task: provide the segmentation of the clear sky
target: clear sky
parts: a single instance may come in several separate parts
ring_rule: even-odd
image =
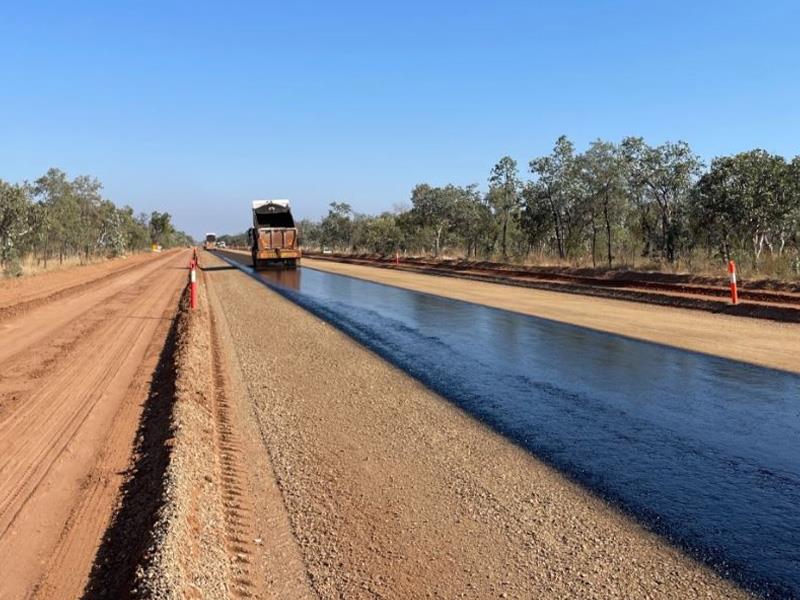
[[[525,169],[530,158],[548,152],[558,135],[567,134],[581,148],[597,137],[616,141],[626,135],[643,135],[651,144],[685,138],[704,159],[757,147],[790,156],[800,153],[800,1],[675,1],[445,2],[408,0],[394,3],[376,2],[2,2],[0,7],[0,178],[12,181],[35,178],[51,166],[103,180],[107,197],[141,211],[167,209],[188,233],[241,231],[248,226],[251,198],[290,197],[299,216],[321,217],[330,201],[348,201],[360,212],[378,212],[406,201],[415,183],[485,183],[492,164],[508,153]]]

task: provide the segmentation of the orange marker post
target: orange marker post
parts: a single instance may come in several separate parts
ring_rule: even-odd
[[[197,299],[197,288],[196,271],[193,263],[190,273],[190,307],[193,311],[196,307]]]
[[[738,295],[736,275],[736,268],[734,260],[730,260],[728,264],[728,271],[730,275],[730,284],[731,300],[733,305],[738,304]]]

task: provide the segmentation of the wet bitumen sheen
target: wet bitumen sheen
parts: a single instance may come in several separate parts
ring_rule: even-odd
[[[631,514],[652,529],[755,592],[771,597],[800,597],[800,376],[529,316],[310,269],[254,273],[247,266],[237,265],[286,297],[329,322],[515,442]]]

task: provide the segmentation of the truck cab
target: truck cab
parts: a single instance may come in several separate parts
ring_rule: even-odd
[[[291,211],[288,200],[258,200],[252,202],[253,227],[248,230],[248,238],[250,243],[253,268],[257,270],[273,266],[293,268],[297,266],[301,257],[298,234]]]
[[[215,233],[207,233],[205,237],[204,245],[204,249],[210,250],[216,247],[216,243],[217,239]]]

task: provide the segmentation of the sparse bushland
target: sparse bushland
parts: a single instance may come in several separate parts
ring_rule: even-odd
[[[119,207],[102,196],[102,184],[92,177],[80,176],[70,180],[64,172],[57,169],[50,169],[47,173],[32,183],[13,184],[0,180],[0,271],[13,276],[66,264],[90,262],[95,259],[146,250],[153,244],[169,247],[192,244],[191,238],[182,232],[175,230],[169,214],[157,212],[136,216],[130,206]]]
[[[333,202],[327,215],[319,221],[300,221],[302,243],[309,248],[327,247],[341,252],[391,254],[396,251],[416,255],[452,256],[554,265],[720,273],[729,259],[735,259],[743,275],[800,279],[800,156],[790,161],[759,149],[714,159],[707,168],[685,141],[652,146],[633,136],[616,143],[596,140],[581,154],[566,137],[560,137],[549,155],[533,158],[528,165],[529,180],[523,182],[516,161],[504,156],[490,171],[487,193],[479,192],[477,185],[437,187],[421,183],[411,191],[410,208],[373,216],[356,214],[348,203]]]

